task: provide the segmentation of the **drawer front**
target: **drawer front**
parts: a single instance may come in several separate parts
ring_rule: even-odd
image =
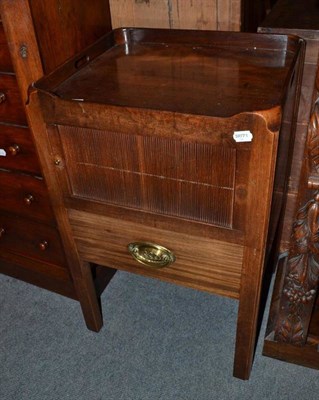
[[[51,207],[49,197],[46,186],[42,178],[1,171],[0,172],[0,180],[2,193],[0,197],[0,209],[30,218],[45,222],[50,224],[55,222],[53,211]]]
[[[25,125],[27,124],[25,113],[17,83],[15,75],[11,74],[6,74],[0,73],[0,122],[7,122]]]
[[[82,258],[88,261],[153,277],[203,290],[228,296],[238,299],[243,255],[243,246],[225,241],[215,240],[148,227],[143,225],[75,210],[69,210],[69,216],[77,246]],[[169,249],[175,254],[176,261],[169,266],[158,269],[144,265],[134,259],[128,250],[128,245],[135,242],[141,242],[154,243]]]
[[[15,253],[1,251],[0,256],[0,273],[4,273],[17,278],[28,281],[31,280],[31,282],[44,287],[52,285],[54,286],[54,282],[58,283],[62,286],[68,282],[71,284],[72,280],[70,273],[64,266],[44,263],[44,262],[19,255]],[[32,277],[37,279],[33,280]]]
[[[66,264],[63,250],[58,232],[54,228],[14,215],[0,213],[0,251],[3,252],[8,251],[51,264],[55,264],[65,266]]]
[[[11,125],[0,124],[0,168],[26,172],[40,175],[40,168],[38,159],[29,129],[22,127],[11,126]]]
[[[3,72],[13,72],[13,68],[11,60],[11,58],[4,31],[2,24],[0,20],[0,71]]]

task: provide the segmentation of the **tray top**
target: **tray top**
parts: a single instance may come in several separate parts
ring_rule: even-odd
[[[61,68],[48,79],[44,78],[34,86],[66,100],[161,110],[191,114],[227,117],[243,112],[250,112],[269,109],[282,104],[286,87],[288,83],[297,51],[297,39],[290,39],[282,35],[269,35],[211,32],[156,30],[147,29],[120,29],[105,38],[104,51],[91,58],[89,52],[98,53],[94,46]],[[81,61],[91,59],[87,64],[77,68]],[[70,72],[71,63],[74,67]],[[291,46],[290,41],[296,43]]]

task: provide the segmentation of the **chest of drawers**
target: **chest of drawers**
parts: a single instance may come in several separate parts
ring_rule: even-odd
[[[260,292],[265,259],[277,224],[280,209],[285,199],[286,178],[289,168],[289,144],[293,143],[293,120],[303,42],[286,36],[270,36],[228,33],[141,29],[120,29],[112,32],[54,72],[36,83],[28,108],[33,130],[37,132],[36,142],[54,203],[63,239],[68,245],[80,272],[88,261],[239,299],[239,310],[234,375],[248,379],[255,344]],[[43,120],[36,118],[41,110]]]
[[[0,4],[0,13],[2,20],[0,27],[0,184],[1,188],[0,211],[0,272],[54,291],[85,303],[86,298],[85,294],[81,297],[76,287],[81,284],[81,279],[74,277],[62,243],[54,212],[29,127],[24,106],[28,98],[28,87],[33,81],[63,62],[69,57],[110,30],[110,14],[107,0],[95,0],[91,3],[77,0],[42,2],[34,0],[2,0]],[[94,285],[99,296],[112,274],[100,270],[97,265],[87,265],[88,269],[94,280]],[[90,306],[87,306],[88,314],[86,321],[91,330],[97,328],[91,319]]]
[[[0,271],[18,277],[21,271],[25,280],[70,296],[75,296],[74,291],[70,290],[72,283],[71,277],[68,271],[60,238],[55,226],[55,221],[46,186],[42,177],[39,162],[28,126],[23,104],[6,39],[2,23],[0,23],[0,52],[1,56],[0,71],[0,170],[1,193],[0,208],[0,227],[1,231],[0,246]],[[51,288],[50,279],[54,282]]]

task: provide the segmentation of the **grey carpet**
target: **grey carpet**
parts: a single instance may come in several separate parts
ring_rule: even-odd
[[[83,322],[79,303],[5,276],[0,276],[0,369],[0,400],[164,400],[283,399],[314,400],[319,398],[319,375],[317,371],[267,358],[261,355],[261,339],[259,343],[250,381],[241,381],[232,377],[232,372],[237,306],[236,301],[165,283],[125,273],[118,272],[102,296],[105,326],[98,335],[87,330]],[[260,338],[264,336],[264,326]]]

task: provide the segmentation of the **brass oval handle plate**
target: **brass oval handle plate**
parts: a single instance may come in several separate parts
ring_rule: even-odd
[[[172,251],[164,247],[157,244],[145,242],[133,242],[128,245],[128,249],[133,258],[140,263],[147,266],[154,268],[161,268],[166,267],[175,262],[176,258]]]

